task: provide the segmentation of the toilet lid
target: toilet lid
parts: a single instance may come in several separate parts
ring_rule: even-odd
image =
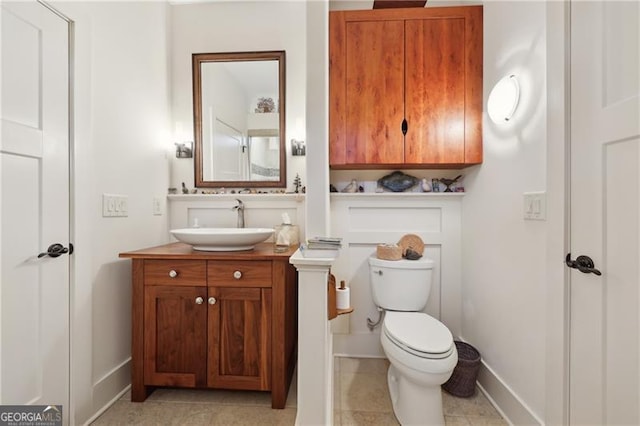
[[[407,350],[407,351],[426,358],[443,358],[449,355],[453,349],[453,338],[451,333],[446,326],[436,319],[424,313],[418,312],[391,312],[387,311],[384,322],[384,331],[393,342]]]

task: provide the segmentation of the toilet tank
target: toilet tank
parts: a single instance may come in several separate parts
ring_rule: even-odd
[[[417,260],[408,260],[404,259],[393,261],[378,259],[374,253],[369,259],[370,281],[374,303],[380,308],[397,311],[420,311],[425,307],[429,297],[432,281],[433,260],[424,257]]]

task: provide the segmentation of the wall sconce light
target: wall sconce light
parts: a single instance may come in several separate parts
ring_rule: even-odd
[[[520,90],[518,81],[515,75],[510,75],[503,78],[495,85],[490,93],[487,104],[487,111],[492,121],[497,124],[508,122],[512,117],[518,105]]]
[[[304,140],[300,140],[292,139],[291,141],[291,145],[292,155],[295,156],[305,156],[306,154],[306,144]]]
[[[182,143],[175,143],[176,147],[176,158],[192,158],[193,156],[193,142],[184,142]]]

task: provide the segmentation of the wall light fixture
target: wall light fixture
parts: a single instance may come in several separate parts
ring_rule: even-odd
[[[487,111],[492,121],[497,124],[508,122],[512,117],[516,110],[518,105],[520,92],[519,84],[516,76],[512,74],[503,78],[495,85],[490,93],[487,104]]]
[[[176,158],[192,158],[193,156],[193,142],[183,142],[181,143],[175,143],[176,147]]]
[[[301,140],[291,139],[291,143],[292,155],[295,156],[305,156],[306,154],[306,144],[304,140]]]

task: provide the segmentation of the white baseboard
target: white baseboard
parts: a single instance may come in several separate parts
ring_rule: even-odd
[[[534,425],[539,426],[545,424],[531,410],[495,372],[490,367],[485,364],[483,359],[477,379],[478,385],[481,390],[509,424],[514,425]]]
[[[356,357],[365,358],[374,358],[385,357],[380,341],[380,333],[378,331],[370,333],[333,334],[333,352],[334,356]]]
[[[119,399],[130,389],[131,377],[130,369],[131,363],[131,359],[129,358],[114,368],[98,380],[93,387],[93,407],[95,412],[85,424],[86,425],[90,424]]]

